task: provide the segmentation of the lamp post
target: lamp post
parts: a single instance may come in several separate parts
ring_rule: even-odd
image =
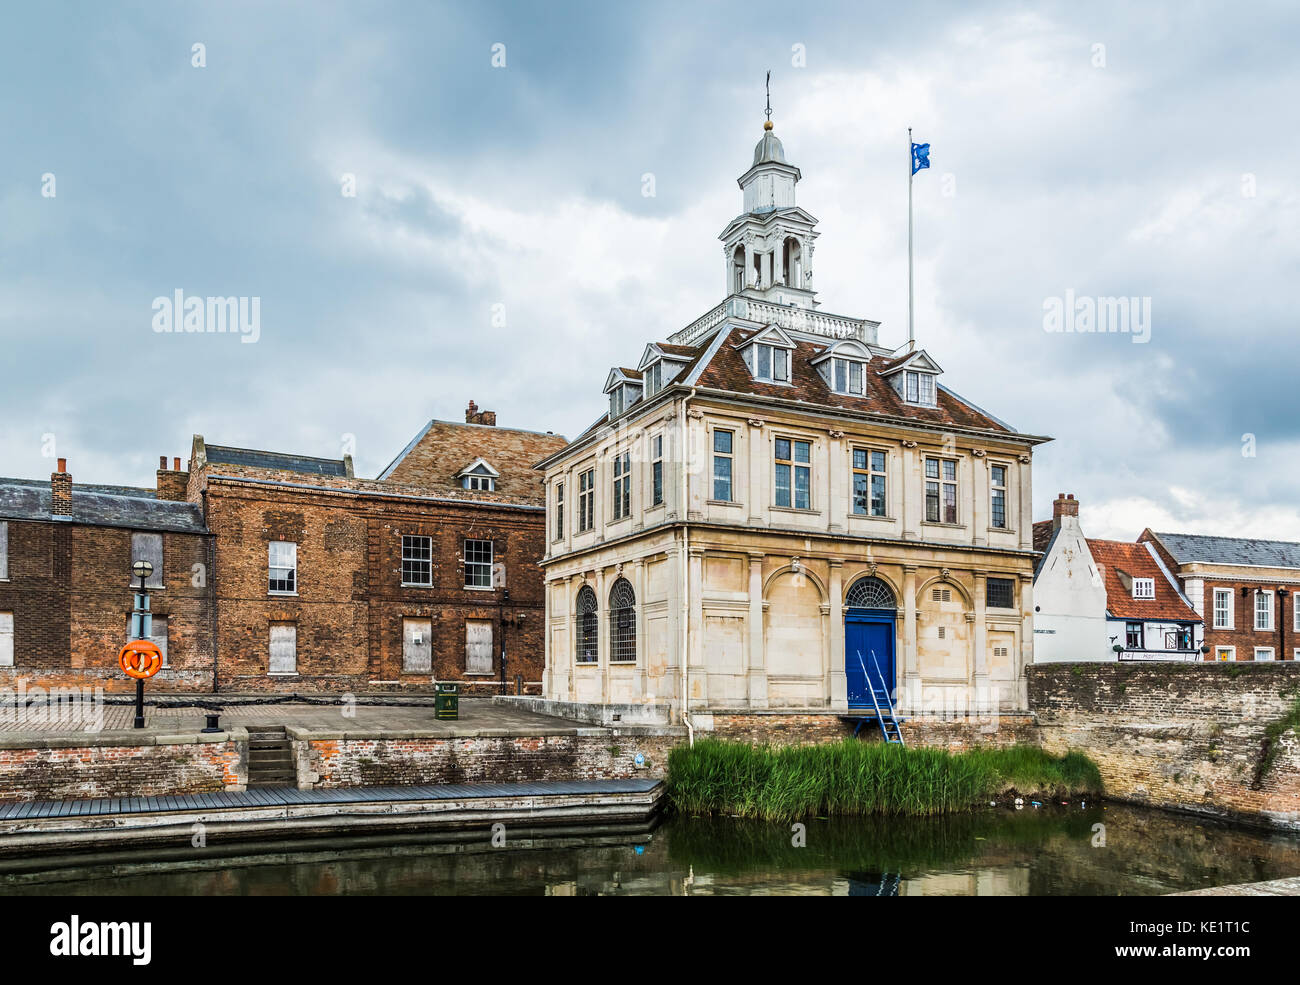
[[[147,560],[136,560],[132,566],[132,575],[140,580],[139,591],[135,596],[135,605],[132,615],[132,635],[134,639],[148,639],[151,634],[152,617],[150,612],[148,590],[146,586],[147,579],[153,574],[153,565]],[[136,678],[136,696],[134,728],[141,729],[145,727],[143,704],[144,696],[144,678]]]

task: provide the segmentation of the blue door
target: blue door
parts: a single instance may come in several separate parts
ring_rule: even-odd
[[[876,687],[879,701],[881,691],[893,696],[896,686],[895,654],[894,649],[895,624],[892,613],[888,615],[849,611],[845,617],[845,662],[847,681],[848,706],[851,710],[875,709],[868,687],[872,684]]]

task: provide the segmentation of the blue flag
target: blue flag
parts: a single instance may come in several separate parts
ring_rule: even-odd
[[[928,169],[930,166],[929,156],[930,150],[930,143],[925,143],[921,144],[911,143],[912,163],[912,173],[913,175],[922,169]]]

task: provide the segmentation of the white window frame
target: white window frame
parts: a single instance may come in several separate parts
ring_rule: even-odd
[[[792,359],[792,353],[784,347],[763,342],[754,343],[753,366],[753,375],[756,380],[775,383],[789,383],[791,378],[790,368]],[[768,373],[764,374],[761,369],[763,353],[766,351]],[[778,354],[783,373],[778,373]]]
[[[268,571],[267,580],[268,595],[277,596],[297,596],[300,585],[298,577],[297,552],[297,543],[285,541],[268,541]],[[291,573],[293,588],[288,590],[271,588],[271,583],[275,580],[284,581],[284,578],[274,579],[273,574],[277,571],[286,571]],[[282,552],[280,556],[281,564],[276,564],[276,547],[289,548],[288,552]]]
[[[906,403],[917,406],[935,407],[937,403],[937,385],[933,374],[920,372],[912,370],[904,370],[901,392]]]
[[[631,473],[630,452],[614,453],[611,465],[612,485],[612,520],[617,521],[629,518],[631,514]]]
[[[556,521],[554,533],[554,539],[558,541],[563,539],[564,535],[564,514],[565,506],[564,501],[565,485],[565,481],[557,481],[555,485],[555,499]]]
[[[401,583],[402,587],[432,587],[433,581],[432,546],[432,537],[424,535],[412,535],[402,534]],[[407,562],[409,562],[427,565],[428,572],[426,581],[407,581]],[[415,556],[419,553],[415,550],[419,545],[415,542],[423,542],[427,549],[427,557]],[[408,556],[408,546],[413,549],[412,556]],[[413,542],[409,546],[408,541]]]
[[[1271,632],[1274,628],[1274,593],[1270,590],[1256,590],[1254,601],[1252,608],[1254,614],[1253,627],[1256,632]],[[1267,616],[1267,625],[1260,625],[1260,618],[1262,614]],[[1261,612],[1260,605],[1261,597],[1266,601],[1266,610]]]
[[[866,365],[860,360],[850,359],[842,357],[832,357],[831,362],[831,387],[834,392],[845,395],[862,396],[865,392],[865,385]]]
[[[1010,466],[1003,462],[989,462],[990,497],[989,510],[989,523],[991,529],[1006,530],[1010,529],[1008,510],[1009,504],[1008,490],[1011,471]],[[1002,524],[996,523],[996,513],[994,506],[1000,495],[1001,499]],[[995,480],[994,469],[1002,469],[1002,482],[998,484]]]
[[[651,506],[656,507],[664,504],[663,465],[663,453],[664,435],[660,433],[650,437],[651,453]]]
[[[662,371],[663,365],[662,360],[656,360],[643,371],[644,394],[648,398],[662,389]]]
[[[710,502],[735,503],[735,462],[736,434],[734,430],[723,428],[716,428],[712,430],[710,439],[711,455],[709,482]],[[723,462],[727,462],[726,490],[727,496],[718,496],[718,465]],[[725,433],[729,439],[729,451],[718,450],[718,437]]]
[[[491,539],[465,538],[462,547],[464,575],[464,587],[468,590],[493,590],[493,585],[494,543]],[[487,560],[483,561],[481,555],[471,561],[470,554],[470,544],[478,545],[475,549],[481,552],[481,545],[487,544]],[[486,584],[478,584],[474,582],[486,572]],[[473,582],[471,578],[471,570],[477,576]]]
[[[1273,662],[1275,659],[1274,647],[1263,647],[1257,646],[1253,648],[1252,660],[1256,662]],[[1268,654],[1262,657],[1261,654]]]
[[[468,490],[483,491],[495,491],[495,478],[490,475],[482,473],[468,473],[463,478],[463,487]]]
[[[1155,600],[1155,578],[1142,578],[1134,577],[1132,583],[1132,598],[1136,600]]]
[[[1235,624],[1234,603],[1235,592],[1230,588],[1215,587],[1212,591],[1212,609],[1213,629],[1224,629],[1229,630],[1233,629]],[[1220,613],[1219,604],[1220,598],[1226,598],[1224,609],[1226,616],[1224,621],[1220,622],[1219,617]]]
[[[1300,604],[1297,604],[1297,599],[1296,595],[1298,590],[1293,590],[1291,596],[1293,611],[1293,631],[1300,634]]]
[[[1236,646],[1216,646],[1214,650],[1215,662],[1235,662],[1236,658]],[[1219,655],[1227,652],[1227,657],[1222,659]]]

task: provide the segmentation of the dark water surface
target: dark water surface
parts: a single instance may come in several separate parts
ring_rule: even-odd
[[[77,862],[55,871],[0,872],[0,894],[137,895],[433,894],[466,895],[1147,895],[1300,875],[1300,836],[1258,832],[1188,817],[1119,806],[1076,806],[1034,810],[992,809],[969,815],[916,819],[809,819],[804,847],[795,847],[791,825],[725,819],[671,818],[649,833],[551,837],[493,849],[484,838],[450,844],[408,835],[399,839],[297,842],[291,845],[211,846],[171,858],[121,855]]]

